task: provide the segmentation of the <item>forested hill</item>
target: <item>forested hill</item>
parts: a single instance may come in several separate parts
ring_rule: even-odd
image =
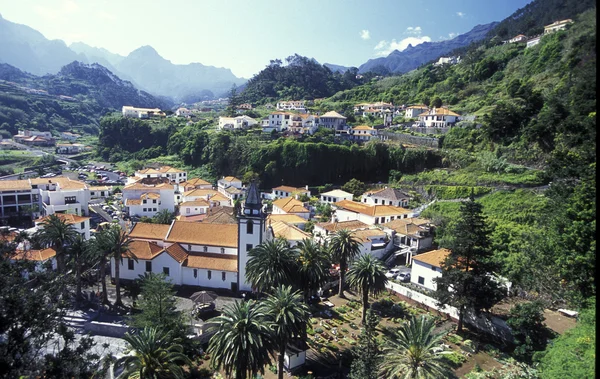
[[[96,64],[88,65],[77,61],[63,67],[57,75],[36,76],[22,71],[7,64],[0,64],[0,106],[0,124],[3,130],[8,130],[14,134],[18,128],[32,128],[40,130],[67,130],[74,126],[84,127],[89,132],[96,132],[100,117],[108,112],[119,110],[124,105],[165,108],[171,106],[168,103],[134,87],[131,83],[120,79],[103,66]]]
[[[274,102],[281,99],[296,100],[328,97],[339,91],[351,88],[363,82],[356,78],[357,68],[351,68],[343,73],[336,72],[310,58],[297,55],[287,57],[285,66],[280,59],[271,60],[269,65],[246,83],[240,95],[242,101],[255,104],[259,103]]]

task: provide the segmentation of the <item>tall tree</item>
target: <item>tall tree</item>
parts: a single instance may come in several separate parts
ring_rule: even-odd
[[[492,251],[489,239],[490,231],[483,216],[481,204],[475,202],[472,194],[469,200],[462,202],[460,209],[460,215],[453,231],[455,237],[451,247],[451,252],[442,265],[442,276],[435,279],[437,286],[435,295],[441,305],[451,304],[459,309],[459,318],[457,330],[462,331],[465,312],[468,308],[478,313],[482,310],[490,308],[505,296],[505,290],[493,279],[493,275],[497,270],[497,266],[492,257]]]
[[[120,269],[124,257],[137,261],[137,258],[130,252],[129,245],[130,241],[128,235],[123,231],[119,225],[111,225],[110,227],[98,235],[99,242],[102,247],[114,261],[116,297],[115,305],[119,306],[123,305],[121,297],[120,284]]]
[[[422,316],[418,317],[413,316],[411,320],[403,324],[399,329],[394,339],[388,340],[383,352],[383,360],[379,372],[382,377],[391,378],[418,379],[433,379],[454,377],[454,373],[443,358],[443,353],[440,349],[441,341],[445,333],[434,334],[435,324],[433,319]]]
[[[358,291],[362,296],[363,305],[362,318],[363,324],[366,318],[366,314],[369,307],[369,294],[377,295],[385,289],[388,279],[385,275],[386,269],[381,261],[370,254],[364,254],[354,261],[349,269],[347,279],[350,286]]]
[[[278,378],[283,379],[285,350],[289,342],[295,337],[301,337],[309,319],[310,313],[307,305],[303,302],[302,295],[299,291],[293,291],[291,286],[279,286],[274,291],[261,305],[272,330],[276,346],[279,354],[278,359]]]
[[[41,244],[45,246],[51,246],[55,249],[56,253],[57,267],[59,272],[63,273],[65,270],[65,252],[66,246],[72,243],[78,234],[74,227],[64,219],[55,214],[46,217],[40,224],[41,228],[36,232],[36,236]]]
[[[134,314],[132,320],[132,325],[138,328],[152,327],[157,328],[162,328],[168,330],[178,330],[183,327],[181,314],[176,307],[175,291],[172,283],[166,280],[166,274],[161,274],[147,273],[140,277],[141,298],[138,303],[139,313]]]
[[[83,236],[79,234],[68,248],[69,258],[69,263],[75,272],[76,290],[76,300],[82,300],[82,273],[85,266],[89,264],[92,258],[91,253],[91,245]]]
[[[246,277],[255,289],[262,292],[268,292],[272,288],[281,285],[288,285],[294,283],[293,273],[295,272],[297,259],[295,249],[291,248],[286,240],[278,238],[277,239],[266,241],[255,247],[248,253],[249,259],[246,265]]]
[[[273,350],[274,345],[271,331],[263,310],[257,302],[251,301],[236,302],[230,306],[225,307],[221,315],[212,320],[207,333],[215,333],[209,343],[208,352],[211,357],[211,366],[219,369],[223,368],[228,377],[235,373],[235,379],[245,379],[259,373],[264,373],[264,367],[272,362],[270,355]]]
[[[99,280],[101,284],[102,288],[102,304],[109,304],[106,282],[106,269],[109,257],[110,251],[109,247],[107,245],[108,237],[105,235],[108,233],[108,229],[102,229],[96,236],[92,243],[91,248],[92,258],[98,266]]]
[[[152,222],[158,224],[171,224],[175,217],[174,213],[169,211],[168,209],[163,209],[155,214],[152,218]]]
[[[316,242],[312,239],[307,238],[299,242],[297,246],[298,252],[298,283],[304,294],[305,302],[321,287],[326,283],[330,276],[329,271],[331,260],[329,252],[326,247]]]
[[[329,245],[333,261],[339,263],[340,269],[339,290],[338,295],[341,299],[345,297],[343,293],[345,283],[346,271],[348,266],[348,262],[352,261],[360,252],[360,248],[362,245],[355,236],[354,237],[352,232],[346,229],[342,229],[330,236]]]
[[[369,309],[363,324],[357,347],[353,350],[354,358],[350,371],[349,379],[378,379],[378,368],[381,361],[381,349],[377,337],[376,328],[379,322],[379,318]]]
[[[184,349],[179,338],[173,336],[173,332],[154,328],[145,328],[134,334],[126,333],[124,339],[129,345],[129,349],[132,354],[126,355],[115,362],[115,368],[123,368],[123,372],[117,377],[118,379],[139,378],[165,378],[182,379],[187,377],[182,367],[185,364],[190,365],[191,363],[188,357],[183,353]]]

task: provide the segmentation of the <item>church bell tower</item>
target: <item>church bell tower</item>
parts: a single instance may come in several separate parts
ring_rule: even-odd
[[[239,286],[238,290],[247,291],[252,291],[251,284],[246,281],[246,264],[248,260],[248,252],[253,248],[262,243],[266,238],[266,214],[263,210],[263,206],[258,189],[254,181],[250,183],[245,201],[243,203],[238,216],[238,280]]]

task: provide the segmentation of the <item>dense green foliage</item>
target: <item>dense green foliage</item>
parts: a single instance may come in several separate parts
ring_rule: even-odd
[[[143,277],[140,278],[141,298],[138,304],[138,312],[134,314],[131,321],[134,326],[138,328],[163,328],[170,330],[181,331],[183,327],[181,314],[176,308],[176,300],[174,296],[175,292],[173,288],[173,284],[166,280],[165,274],[146,273]]]
[[[513,354],[521,360],[530,361],[534,352],[544,350],[546,346],[548,339],[551,335],[544,323],[544,307],[542,303],[538,302],[525,303],[517,304],[511,309],[507,324],[511,329],[515,341],[516,347]]]
[[[376,328],[379,322],[379,318],[369,309],[358,339],[358,344],[353,350],[354,359],[350,369],[349,379],[378,379],[378,369],[381,359],[381,347],[379,341],[378,343]]]
[[[281,59],[271,60],[270,64],[247,82],[244,89],[240,94],[240,101],[255,104],[259,103],[276,102],[280,99],[291,100],[309,100],[331,96],[339,91],[351,88],[362,82],[355,77],[358,71],[355,67],[342,74],[338,72],[333,72],[327,67],[318,63],[312,59],[296,54],[285,59],[288,65],[283,65]]]

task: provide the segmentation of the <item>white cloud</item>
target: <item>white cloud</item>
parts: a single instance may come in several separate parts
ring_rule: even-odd
[[[62,19],[67,17],[79,11],[80,10],[79,5],[75,1],[71,0],[63,0],[58,7],[52,7],[40,5],[35,5],[33,8],[34,12],[35,12],[44,18],[48,20],[53,20]]]
[[[458,33],[452,32],[451,32],[446,36],[441,36],[440,35],[439,40],[447,40],[455,38],[457,35],[458,37]]]
[[[398,42],[394,38],[389,42],[384,40],[380,41],[375,47],[376,52],[375,55],[378,56],[385,56],[389,55],[392,51],[397,50],[402,51],[406,49],[410,45],[415,46],[424,42],[431,42],[431,38],[427,36],[421,37],[408,37]]]
[[[369,40],[370,38],[370,34],[369,30],[361,30],[360,35],[361,39],[365,40]]]
[[[421,27],[419,26],[415,26],[417,27],[407,27],[406,31],[405,33],[407,34],[420,35],[422,31]]]
[[[466,14],[462,12],[458,11],[460,12],[456,12],[457,15],[462,18],[465,17]]]

